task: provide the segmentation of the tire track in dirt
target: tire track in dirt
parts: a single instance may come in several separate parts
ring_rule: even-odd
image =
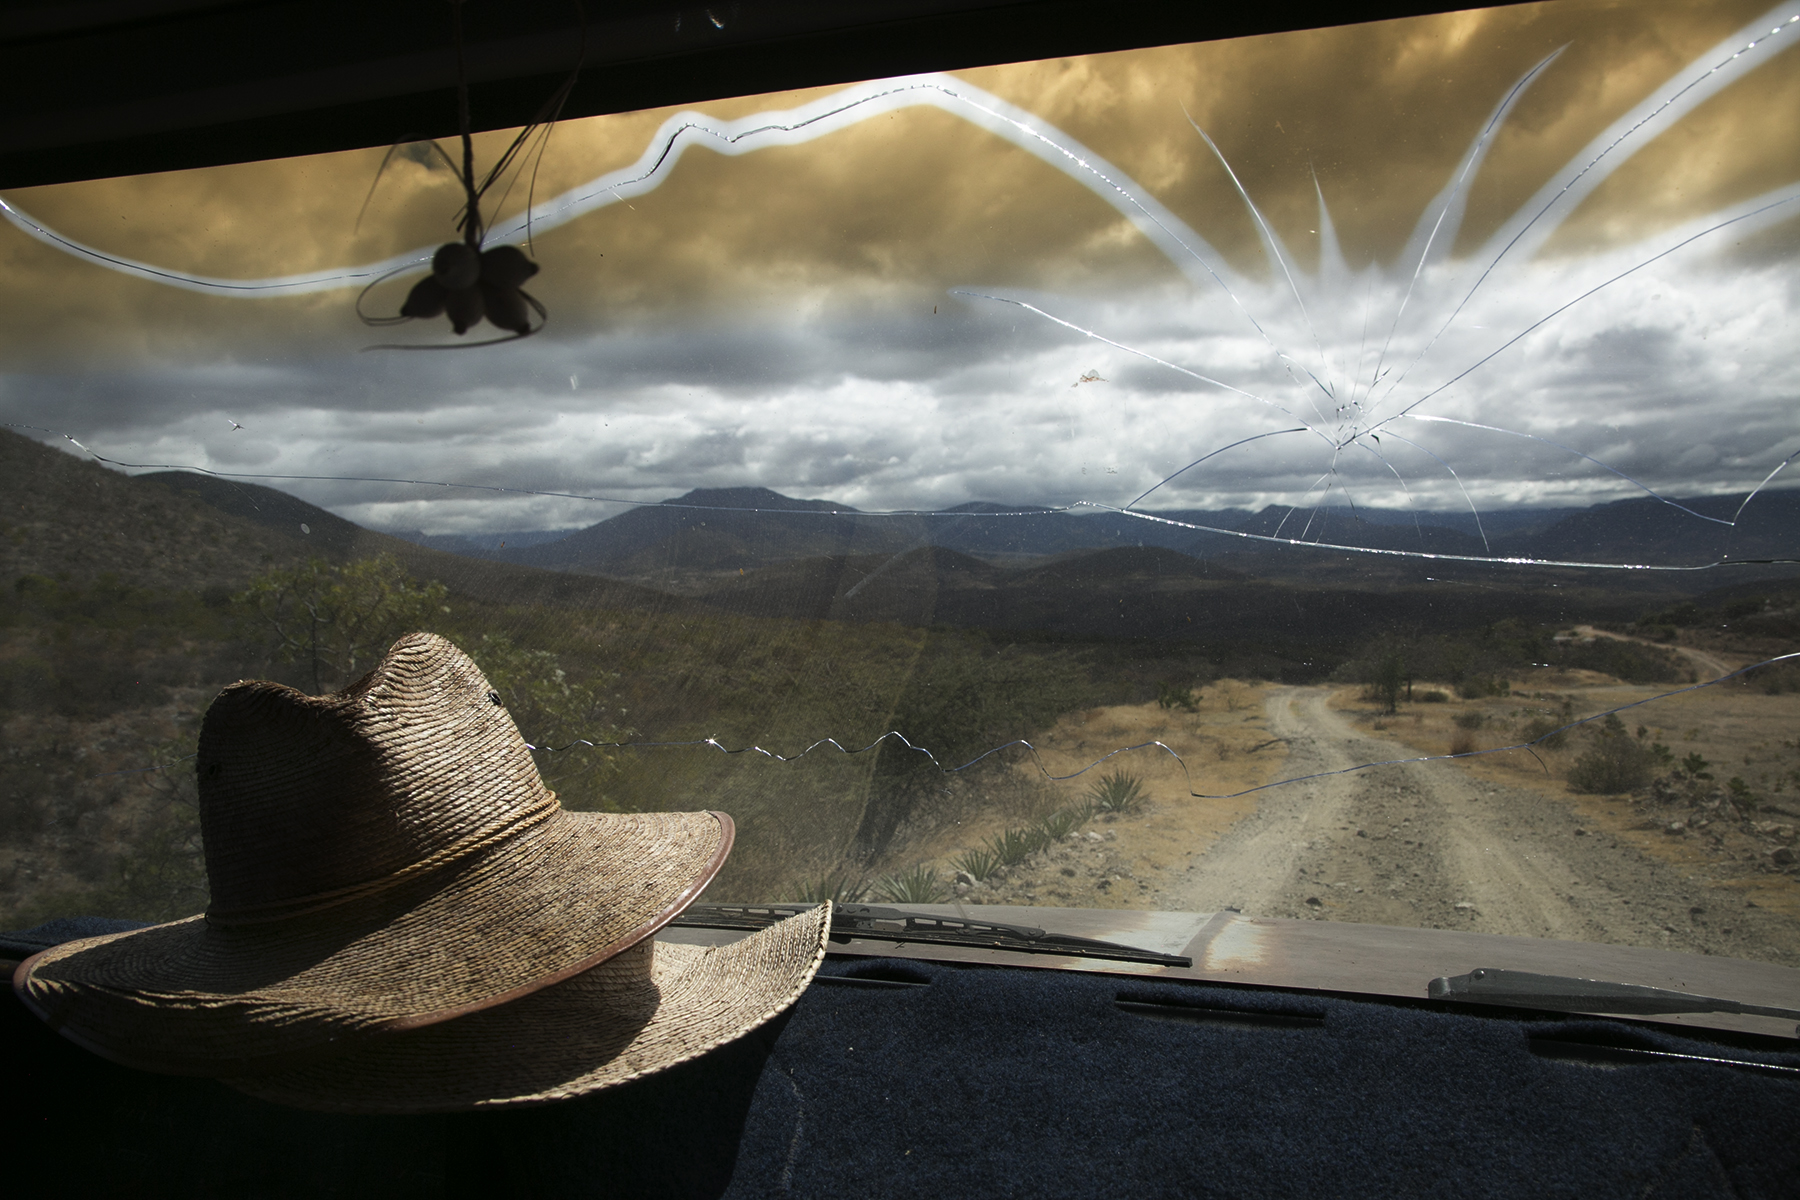
[[[1267,703],[1270,732],[1288,740],[1287,783],[1267,789],[1260,805],[1165,886],[1159,907],[1202,912],[1231,908],[1256,916],[1316,918],[1635,945],[1790,962],[1800,959],[1800,931],[1768,910],[1747,907],[1743,896],[1692,878],[1601,832],[1584,829],[1568,805],[1534,790],[1489,783],[1449,760],[1381,766],[1305,780],[1304,776],[1416,756],[1403,744],[1359,730],[1327,704],[1329,689],[1294,687],[1273,692]]]

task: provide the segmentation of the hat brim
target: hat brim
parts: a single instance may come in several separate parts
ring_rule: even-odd
[[[123,1065],[167,1073],[224,1076],[277,1069],[360,1038],[429,1026],[512,1001],[581,973],[654,933],[696,898],[722,865],[735,833],[729,816],[711,812],[624,814],[558,812],[550,819],[458,864],[407,879],[384,891],[281,922],[241,925],[214,923],[205,916],[51,948],[19,965],[13,985],[27,1007],[75,1043]]]
[[[289,1070],[223,1081],[242,1092],[273,1102],[321,1111],[367,1114],[408,1114],[535,1105],[573,1098],[674,1066],[742,1036],[784,1011],[809,984],[825,954],[831,907],[827,902],[730,945],[710,947],[657,943],[649,973],[611,970],[619,958],[507,1004],[426,1028],[385,1036]]]

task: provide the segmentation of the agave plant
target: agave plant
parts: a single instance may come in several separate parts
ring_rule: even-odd
[[[1059,842],[1066,838],[1084,822],[1088,814],[1080,810],[1061,809],[1051,813],[1038,823],[1038,829],[1044,833],[1050,842]]]
[[[1092,786],[1088,798],[1095,811],[1123,814],[1134,812],[1141,808],[1146,799],[1141,782],[1137,777],[1121,771],[1108,774]]]
[[[985,848],[969,849],[951,862],[953,867],[968,874],[972,878],[978,881],[986,880],[1002,863],[1000,857],[993,850]]]
[[[989,839],[987,847],[999,860],[1000,865],[1009,866],[1015,865],[1046,845],[1049,839],[1039,827],[1019,829],[1008,829]]]
[[[946,898],[946,891],[940,882],[935,868],[928,868],[921,864],[906,872],[882,877],[875,888],[876,898],[895,903],[928,904],[938,902]]]

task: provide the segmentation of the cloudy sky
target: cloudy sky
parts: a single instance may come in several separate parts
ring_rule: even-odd
[[[1800,122],[1800,4],[1562,0],[1491,11],[992,68],[568,122],[554,130],[530,192],[545,332],[516,344],[428,354],[369,347],[455,342],[444,324],[366,328],[354,311],[363,282],[448,240],[461,195],[450,173],[422,153],[397,154],[358,218],[386,149],[15,191],[0,244],[0,420],[74,438],[115,461],[323,478],[272,482],[376,528],[455,532],[587,525],[621,510],[599,500],[389,482],[419,480],[646,502],[704,487],[751,485],[873,509],[928,509],[971,501],[1126,504],[1155,486],[1149,508],[1321,502],[1462,509],[1750,490],[1800,448]],[[512,241],[527,208],[529,178],[512,187],[492,227]],[[367,294],[366,311],[393,312],[416,275],[403,273]],[[478,138],[477,159],[491,161],[511,137]]]

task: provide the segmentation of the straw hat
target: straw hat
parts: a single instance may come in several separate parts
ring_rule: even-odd
[[[264,1100],[323,1111],[369,1114],[402,1114],[523,1106],[573,1098],[678,1064],[745,1034],[787,1009],[807,987],[825,953],[831,906],[826,902],[727,946],[697,946],[645,940],[584,973],[510,1003],[429,1027],[377,1038],[285,1071],[223,1081]]]
[[[376,670],[340,693],[315,698],[267,681],[227,687],[205,715],[197,758],[202,830],[213,901],[207,913],[170,924],[59,945],[20,964],[13,985],[27,1007],[78,1044],[125,1065],[170,1073],[236,1077],[285,1070],[450,1021],[449,1043],[563,1027],[588,1005],[628,1024],[666,979],[673,995],[715,986],[725,990],[649,1014],[638,1027],[650,1040],[603,1062],[593,1031],[565,1063],[586,1063],[581,1073],[560,1080],[533,1055],[518,1055],[516,1099],[549,1099],[668,1064],[747,1030],[795,996],[815,967],[823,937],[792,931],[737,952],[686,965],[687,951],[666,946],[655,966],[646,940],[695,898],[721,866],[734,837],[730,817],[714,812],[633,814],[566,812],[544,786],[513,722],[475,665],[444,638],[418,633],[399,640]],[[555,994],[487,1022],[467,1018],[549,989]],[[611,970],[576,978],[634,946],[641,950]],[[287,1075],[284,1087],[304,1092],[306,1076]],[[483,1089],[463,1077],[461,1097]]]

